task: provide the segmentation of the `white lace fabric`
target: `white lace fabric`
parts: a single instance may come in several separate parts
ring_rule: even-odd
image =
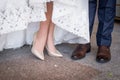
[[[3,34],[12,32],[26,29],[29,23],[32,22],[44,21],[46,20],[45,11],[47,10],[46,7],[46,2],[54,1],[53,12],[52,21],[59,27],[74,34],[83,38],[87,41],[89,42],[89,27],[88,10],[88,6],[85,7],[84,4],[88,5],[88,0],[53,0],[21,0],[19,6],[17,3],[20,1],[16,0],[6,0],[6,2],[4,3],[5,8],[3,9],[2,7],[0,10],[0,34]],[[4,4],[3,3],[0,3],[0,4]],[[87,3],[84,3],[85,2]]]
[[[45,17],[44,12],[42,8],[38,9],[40,8],[33,8],[28,6],[27,0],[25,1],[26,0],[21,0],[19,4],[20,5],[16,4],[20,1],[16,0],[10,0],[6,1],[6,4],[4,4],[5,5],[1,7],[0,12],[0,34],[3,34],[12,32],[20,30],[22,30],[26,29],[29,23],[31,22],[35,22],[43,20],[45,20]],[[0,3],[2,4],[4,3]]]

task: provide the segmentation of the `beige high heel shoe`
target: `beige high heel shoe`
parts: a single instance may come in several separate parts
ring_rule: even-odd
[[[63,56],[57,49],[56,52],[53,52],[48,49],[48,47],[46,47],[46,49],[48,53],[49,56],[58,57],[63,57]]]
[[[31,51],[36,57],[42,60],[44,60],[44,53],[42,52],[37,51],[34,47],[36,36],[37,32],[34,36],[33,41],[33,45]]]

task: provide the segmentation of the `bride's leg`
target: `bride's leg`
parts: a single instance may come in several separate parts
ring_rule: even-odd
[[[56,50],[54,43],[54,27],[55,27],[54,23],[51,22],[49,28],[49,30],[47,42],[47,47],[48,47],[50,51],[55,52]]]
[[[54,26],[55,26],[53,22],[52,24],[52,20],[51,20],[49,26],[48,35],[46,44],[49,50],[55,52],[56,48],[55,50],[54,41]],[[50,3],[46,6],[48,6],[48,10],[52,11],[51,12],[51,18],[52,18],[53,5],[53,2]]]
[[[52,21],[51,19],[49,26],[49,30],[46,44],[47,46],[48,53],[50,56],[61,57],[62,57],[62,54],[58,51],[56,49],[54,43],[54,29],[55,25]],[[50,3],[48,6],[48,8],[51,12],[51,18],[52,18],[53,4],[54,3]]]
[[[52,5],[50,5],[54,3],[51,2],[49,3],[47,3],[47,9],[46,16],[47,20],[45,21],[40,22],[40,27],[37,33],[37,36],[35,42],[35,46],[34,44],[35,49],[36,49],[40,52],[42,52],[44,49],[46,43],[48,32],[49,27],[51,19],[52,13]]]
[[[51,56],[59,57],[63,57],[63,55],[55,48],[54,41],[54,27],[55,27],[54,23],[51,22],[49,27],[49,31],[47,41],[47,46],[48,54]]]
[[[50,21],[53,21],[51,20],[53,7],[53,2],[49,2],[51,3],[47,3],[47,14],[46,12],[47,21],[43,22],[41,22],[40,28],[37,34],[37,37],[35,43],[36,41],[35,46],[35,47],[38,51],[39,49],[39,52],[43,51],[45,46],[46,46],[46,42],[47,43],[47,47],[49,48],[47,48],[49,55],[58,57],[62,57],[62,56],[59,51],[56,50],[54,44],[54,39],[53,41],[54,37],[53,39],[54,28],[54,24]]]

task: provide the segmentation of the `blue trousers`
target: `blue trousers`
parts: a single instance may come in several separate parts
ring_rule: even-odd
[[[97,45],[100,46],[106,46],[110,47],[111,46],[112,38],[112,34],[114,23],[115,12],[116,8],[115,9],[116,4],[116,0],[99,0],[98,9],[98,17],[99,21],[98,28],[96,36],[97,40]],[[90,36],[91,36],[93,28],[94,21],[96,12],[97,4],[97,0],[89,0],[89,15],[90,29]]]

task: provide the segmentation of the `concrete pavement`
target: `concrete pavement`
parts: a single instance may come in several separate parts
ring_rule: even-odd
[[[46,54],[45,53],[45,61],[38,60],[35,56],[33,56],[30,50],[31,48],[31,46],[25,46],[21,48],[17,49],[11,49],[0,52],[0,80],[120,80],[120,23],[118,20],[116,23],[115,21],[115,26],[113,34],[113,43],[111,47],[112,59],[109,63],[103,64],[97,63],[95,60],[95,58],[97,50],[95,34],[96,34],[97,26],[98,23],[95,23],[95,29],[93,33],[92,40],[92,50],[91,52],[87,54],[86,58],[85,58],[81,60],[73,61],[70,57],[73,50],[75,49],[76,45],[77,44],[65,44],[57,45],[57,49],[58,49],[63,53],[64,57],[62,58],[57,58],[51,57]],[[46,51],[44,52],[46,53]]]

